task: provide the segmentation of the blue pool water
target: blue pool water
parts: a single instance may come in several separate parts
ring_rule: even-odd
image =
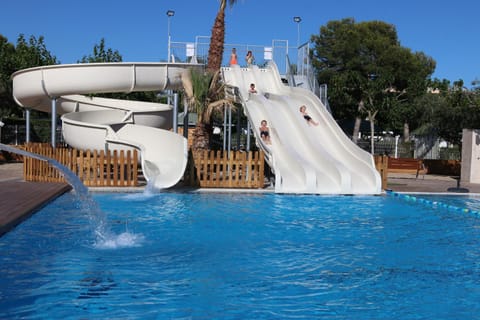
[[[360,197],[298,196],[267,194],[228,194],[163,193],[159,194],[97,194],[93,196],[100,209],[87,209],[70,194],[62,196],[11,232],[0,238],[0,319],[333,319],[476,319],[480,313],[480,222],[478,215],[454,211],[393,196]],[[480,209],[479,202],[476,198],[435,197],[429,200],[446,202],[476,210]],[[104,230],[99,233],[99,223]]]

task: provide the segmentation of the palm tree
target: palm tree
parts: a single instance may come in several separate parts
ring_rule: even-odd
[[[227,0],[220,0],[220,7],[215,19],[212,29],[209,49],[207,71],[213,73],[220,69],[224,50],[225,30],[225,11],[227,3]],[[228,0],[228,5],[233,6],[237,1],[235,0]]]
[[[202,150],[208,150],[210,147],[210,138],[212,130],[211,123],[211,119],[213,112],[222,110],[228,106],[233,107],[233,101],[225,98],[224,86],[220,79],[220,69],[214,73],[204,72],[197,69],[191,69],[182,75],[182,80],[185,94],[189,107],[189,111],[197,113],[197,124],[193,134],[192,149],[194,152]]]

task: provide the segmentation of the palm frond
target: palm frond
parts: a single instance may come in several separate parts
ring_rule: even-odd
[[[236,108],[232,100],[228,99],[221,99],[208,104],[203,115],[202,120],[203,121],[205,121],[205,123],[210,123],[210,120],[212,117],[213,112],[218,111],[222,111],[223,109],[224,108],[228,106],[232,108],[232,111],[236,111]]]

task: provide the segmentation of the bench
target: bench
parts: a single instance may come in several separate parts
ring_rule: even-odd
[[[407,158],[390,158],[389,156],[388,163],[388,173],[406,173],[415,174],[417,179],[419,174],[425,175],[427,171],[424,165],[423,160],[419,159]]]

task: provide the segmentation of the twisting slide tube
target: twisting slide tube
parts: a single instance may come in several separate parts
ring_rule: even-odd
[[[73,147],[81,149],[102,150],[139,150],[143,171],[146,178],[156,189],[168,188],[176,184],[183,175],[188,159],[186,138],[170,131],[172,124],[172,106],[154,103],[109,99],[83,96],[89,94],[113,92],[155,91],[169,89],[178,89],[182,86],[181,75],[190,68],[197,68],[201,66],[190,64],[145,63],[94,63],[89,64],[54,65],[32,68],[19,71],[12,75],[14,100],[22,107],[51,113],[52,100],[54,101],[56,112],[62,116],[62,128],[65,141]]]

